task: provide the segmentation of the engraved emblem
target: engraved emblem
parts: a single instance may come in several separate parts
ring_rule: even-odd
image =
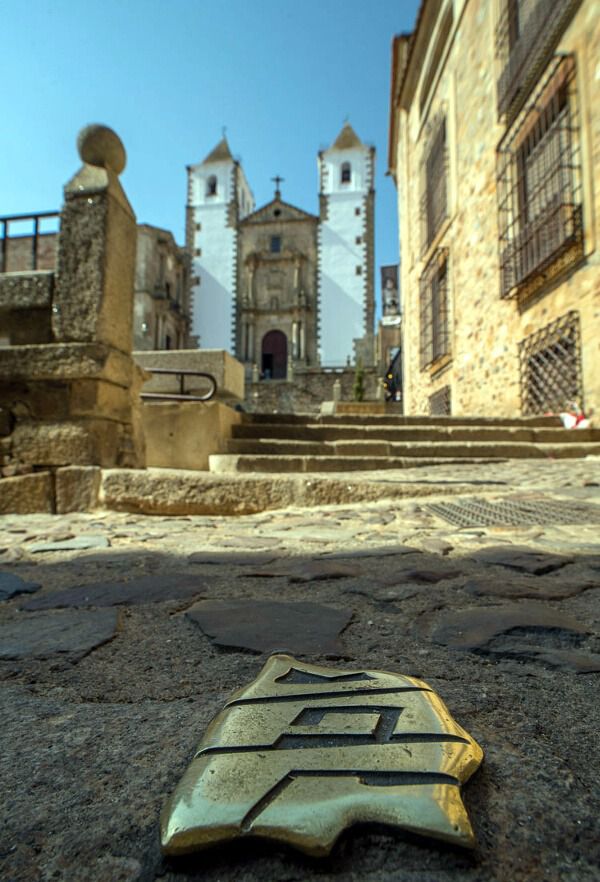
[[[453,720],[441,699],[421,680],[378,670],[345,672],[302,663],[287,654],[272,655],[254,682],[234,693],[206,731],[193,760],[162,812],[161,843],[165,854],[182,854],[244,836],[257,836],[282,841],[314,856],[328,854],[342,831],[354,824],[374,821],[472,848],[475,838],[460,794],[460,786],[476,771],[484,755],[479,745]]]

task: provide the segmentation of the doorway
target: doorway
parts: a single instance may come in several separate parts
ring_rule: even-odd
[[[261,368],[263,379],[285,379],[287,375],[287,338],[285,334],[278,330],[271,330],[263,337],[262,346],[262,355]]]

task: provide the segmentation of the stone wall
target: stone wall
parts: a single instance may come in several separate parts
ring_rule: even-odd
[[[251,412],[318,413],[322,403],[334,400],[334,383],[339,382],[342,401],[352,401],[355,378],[355,369],[351,368],[327,370],[316,368],[303,370],[296,369],[291,380],[274,380],[246,383],[246,396],[244,404],[245,409]],[[381,379],[374,368],[364,368],[365,401],[374,401],[378,399]]]
[[[562,34],[554,54],[572,52],[577,71],[572,94],[577,125],[574,137],[580,171],[584,231],[581,256],[560,271],[538,276],[533,290],[504,300],[501,296],[497,149],[507,130],[507,123],[498,117],[497,90],[498,64],[495,57],[496,3],[490,0],[454,3],[454,21],[440,55],[438,71],[431,67],[446,6],[433,21],[427,17],[436,4],[426,4],[397,107],[391,113],[399,134],[391,160],[397,178],[401,224],[402,287],[404,299],[403,332],[405,413],[428,413],[432,394],[449,386],[453,414],[510,416],[521,413],[519,342],[573,310],[578,314],[581,337],[581,359],[584,403],[587,408],[600,406],[599,342],[600,338],[600,259],[596,240],[600,209],[600,189],[591,185],[600,172],[600,129],[592,123],[600,103],[600,79],[593,77],[600,51],[600,18],[593,0],[584,0]],[[437,249],[447,249],[449,355],[420,370],[420,283],[429,260]],[[428,250],[422,247],[422,166],[432,121],[441,115],[446,116],[448,213]],[[540,75],[541,83],[549,68]]]
[[[84,165],[65,188],[65,202],[61,215],[56,273],[8,273],[0,276],[0,320],[8,332],[0,351],[0,467],[4,480],[21,482],[24,507],[30,505],[27,484],[49,494],[47,507],[69,505],[59,494],[61,469],[72,467],[144,466],[144,450],[139,393],[145,373],[131,358],[136,228],[135,216],[117,178],[125,163],[125,152],[116,134],[105,127],[92,126],[82,132],[78,144]],[[3,480],[0,487],[0,512],[11,495]],[[41,483],[38,473],[47,472],[47,479]]]

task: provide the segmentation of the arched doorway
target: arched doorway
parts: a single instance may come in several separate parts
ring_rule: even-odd
[[[278,330],[273,330],[264,335],[262,342],[262,360],[261,364],[262,376],[266,379],[285,379],[287,374],[287,339],[285,334]]]

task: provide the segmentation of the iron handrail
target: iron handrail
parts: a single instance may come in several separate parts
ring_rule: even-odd
[[[207,401],[212,399],[217,391],[217,381],[211,373],[182,369],[158,368],[143,367],[153,374],[170,375],[179,376],[179,393],[157,392],[142,392],[140,396],[143,400],[158,399],[180,401]],[[192,395],[185,391],[185,376],[203,377],[210,382],[210,388],[208,392],[203,395]]]

